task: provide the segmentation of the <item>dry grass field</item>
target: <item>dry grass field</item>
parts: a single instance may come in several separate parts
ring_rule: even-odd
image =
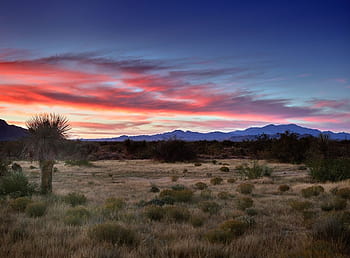
[[[273,170],[271,176],[248,180],[240,176],[235,168],[248,160],[230,160],[206,161],[199,164],[189,163],[161,163],[150,160],[94,161],[92,167],[76,166],[68,166],[63,162],[58,162],[53,177],[53,194],[46,197],[34,195],[31,201],[44,203],[46,209],[41,217],[18,209],[13,200],[7,199],[0,201],[0,257],[174,257],[349,257],[349,241],[343,233],[341,226],[349,227],[350,219],[349,196],[337,197],[335,189],[350,187],[350,181],[319,184],[310,179],[304,166],[288,164],[266,163]],[[40,183],[40,172],[37,163],[19,162],[31,182]],[[74,207],[68,202],[75,197],[66,197],[73,192],[83,194],[88,201]],[[308,197],[305,188],[322,185],[323,190],[312,192]],[[243,193],[242,186],[253,185],[252,193]],[[212,179],[217,177],[223,179],[221,183],[214,185]],[[230,170],[226,173],[219,169],[224,166]],[[163,191],[174,187],[173,191]],[[154,192],[150,192],[153,185]]]

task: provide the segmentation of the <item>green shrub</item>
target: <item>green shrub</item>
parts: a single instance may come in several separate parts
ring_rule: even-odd
[[[152,184],[150,191],[151,192],[155,193],[160,192],[160,190],[157,186],[153,185]]]
[[[200,194],[200,196],[202,199],[209,200],[213,198],[212,193],[212,191],[208,189],[204,189],[206,190],[202,190]]]
[[[231,184],[235,183],[236,181],[237,180],[233,178],[229,178],[228,180],[227,178],[227,182]]]
[[[249,183],[243,183],[239,185],[238,184],[237,191],[243,194],[251,194],[254,188],[254,185]]]
[[[229,172],[230,171],[228,167],[224,166],[220,168],[220,171],[223,172]]]
[[[218,198],[224,200],[226,200],[230,198],[231,196],[228,192],[224,191],[223,192],[219,192],[218,194]]]
[[[189,220],[190,218],[190,213],[188,209],[187,208],[172,206],[168,206],[170,207],[165,207],[166,218],[171,221],[178,222],[185,222]]]
[[[217,214],[221,208],[219,204],[215,202],[211,201],[204,201],[200,203],[199,202],[199,207],[202,211],[211,214],[209,215]]]
[[[250,166],[246,164],[241,165],[236,167],[237,172],[239,173],[242,178],[254,179],[259,178],[265,176],[269,176],[272,174],[273,170],[267,166],[265,165],[259,165],[257,161],[253,161],[252,165]]]
[[[250,216],[255,216],[259,213],[258,212],[256,209],[252,208],[246,208],[245,211],[246,214]]]
[[[232,220],[226,221],[220,225],[219,229],[216,229],[208,232],[205,236],[205,237],[209,242],[214,243],[222,243],[226,244],[230,242],[235,238],[240,236],[245,233],[249,226],[248,224],[244,222],[239,220],[234,219]]]
[[[0,177],[0,195],[9,195],[14,198],[19,197],[31,195],[35,192],[35,185],[30,183],[29,182],[27,178],[23,173],[19,172],[15,172],[6,175],[2,177]]]
[[[296,200],[293,200],[289,201],[289,206],[290,204],[291,208],[297,211],[305,211],[303,210],[308,209],[312,207],[312,203],[308,201],[300,201]]]
[[[73,207],[75,208],[68,209],[66,212],[64,219],[64,223],[68,225],[77,226],[78,226],[82,225],[84,221],[85,221],[90,217],[90,213],[86,208],[82,207]]]
[[[198,183],[194,183],[196,184],[194,185],[196,189],[203,190],[207,188],[208,187],[207,184],[206,184],[202,182],[196,182]]]
[[[178,176],[172,176],[171,179],[172,182],[177,182],[179,178]]]
[[[291,189],[290,188],[288,185],[284,184],[282,186],[281,184],[278,188],[279,191],[281,192],[285,192]]]
[[[241,235],[248,229],[249,225],[246,223],[240,220],[236,219],[231,219],[233,220],[226,221],[220,225],[220,229],[222,229],[222,230],[230,233],[233,237],[237,237]]]
[[[194,166],[201,166],[203,164],[199,163],[194,163]]]
[[[311,161],[307,164],[310,170],[310,174],[312,178],[322,182],[329,181],[334,181],[332,182],[348,179],[350,178],[350,159],[321,159],[317,160],[313,160]]]
[[[223,179],[219,177],[215,177],[211,179],[210,182],[210,183],[214,185],[218,185],[222,183],[223,181]]]
[[[243,198],[238,198],[236,201],[236,205],[239,210],[244,210],[253,206],[254,201],[251,198],[247,197],[241,197]]]
[[[155,221],[159,221],[163,219],[165,217],[166,211],[165,212],[164,208],[157,206],[148,206],[145,210],[144,215],[151,220]]]
[[[94,166],[90,161],[86,160],[67,160],[66,162],[65,160],[65,165],[68,166],[79,166],[92,167]]]
[[[69,204],[74,207],[78,205],[84,205],[87,201],[87,199],[85,195],[80,193],[74,192],[72,192],[68,194],[63,198],[64,202],[65,202]]]
[[[350,199],[350,187],[343,187],[345,188],[340,188],[335,191],[335,195],[336,195],[342,198],[346,199]]]
[[[341,197],[336,197],[334,198],[330,198],[322,201],[321,205],[321,209],[325,211],[338,210],[342,210],[346,208],[347,203],[346,199],[340,198]]]
[[[32,165],[28,168],[30,169],[33,170],[31,169],[36,169],[36,167]]]
[[[11,162],[3,160],[0,160],[0,177],[7,175],[8,171],[8,166],[9,166]]]
[[[303,197],[308,198],[315,196],[318,196],[319,194],[324,192],[324,188],[322,186],[318,185],[317,186],[313,186],[309,187],[306,188],[301,190],[301,193]]]
[[[43,216],[46,212],[47,208],[47,204],[43,202],[33,202],[29,204],[28,204],[25,210],[26,214],[30,217],[39,217]]]
[[[103,224],[99,224],[92,227],[88,230],[88,235],[91,239],[102,242],[108,242],[114,244],[123,245],[127,245],[131,246],[136,244],[137,240],[135,232],[129,229],[127,229],[120,225],[113,223],[105,223]]]
[[[192,217],[191,215],[190,222],[193,227],[199,227],[203,226],[204,222],[204,218],[201,216],[197,216],[193,215]]]
[[[178,184],[176,185],[175,185],[171,187],[173,191],[174,190],[176,191],[185,190],[186,188],[184,185]]]
[[[17,163],[13,163],[11,167],[14,172],[16,172],[21,173],[22,171],[22,167]]]
[[[125,205],[125,204],[124,200],[119,198],[112,197],[107,199],[106,200],[104,204],[104,209],[112,212],[116,212],[121,210]]]
[[[167,189],[162,191],[161,191],[159,196],[163,199],[165,197],[169,197],[173,198],[175,202],[190,202],[192,199],[193,195],[193,191],[187,189],[179,190],[173,190]]]
[[[15,210],[20,212],[24,212],[28,204],[32,203],[32,200],[27,197],[18,197],[18,198],[10,200],[10,204],[11,208]]]

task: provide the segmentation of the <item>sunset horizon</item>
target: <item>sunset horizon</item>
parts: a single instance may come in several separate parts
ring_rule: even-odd
[[[199,5],[194,2],[165,3],[156,1],[151,5],[146,1],[114,2],[106,1],[105,4],[61,1],[56,3],[3,3],[0,7],[0,23],[8,26],[0,26],[1,37],[0,46],[0,119],[25,128],[25,121],[35,114],[52,112],[62,114],[68,118],[72,127],[71,138],[104,138],[126,135],[156,134],[180,129],[201,132],[221,131],[226,132],[271,124],[295,124],[324,131],[348,132],[350,127],[350,40],[348,10],[349,4],[345,1],[323,2],[296,2],[288,5],[274,1],[263,3],[257,1],[214,3],[205,1]]]

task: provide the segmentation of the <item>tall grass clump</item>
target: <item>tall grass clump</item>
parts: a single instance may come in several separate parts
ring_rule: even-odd
[[[82,207],[75,207],[67,210],[65,214],[64,221],[65,224],[73,226],[79,226],[83,224],[90,216],[90,213],[86,208]]]
[[[30,198],[26,197],[18,197],[18,198],[10,200],[9,205],[10,203],[11,208],[15,210],[20,212],[24,212],[28,204],[32,203],[32,200]]]
[[[318,160],[313,160],[308,163],[308,166],[310,170],[310,174],[313,179],[323,182],[327,181],[331,181],[334,182],[343,180],[348,179],[350,178],[350,159],[320,159]]]
[[[85,195],[80,193],[74,192],[72,192],[63,197],[64,203],[65,201],[68,205],[69,204],[74,207],[78,205],[84,205],[87,201],[87,199]]]
[[[160,196],[161,199],[168,198],[170,197],[171,198],[176,202],[190,202],[192,199],[193,195],[193,191],[192,191],[188,189],[175,190],[173,189],[166,189],[162,191],[161,191],[159,196]]]
[[[240,183],[242,184],[238,185],[237,190],[236,188],[237,192],[244,194],[251,194],[254,188],[254,185],[249,183]]]
[[[44,215],[45,215],[47,208],[47,204],[44,202],[35,202],[28,204],[25,210],[26,214],[30,217],[36,218],[34,217],[40,217]]]
[[[136,244],[137,243],[137,239],[136,234],[135,232],[120,225],[115,223],[106,223],[102,224],[99,224],[91,227],[88,231],[88,236],[92,239],[99,242],[106,242],[119,245],[126,245],[131,246]]]
[[[259,178],[265,176],[271,176],[273,169],[265,165],[259,165],[258,161],[253,161],[252,165],[244,164],[236,167],[236,171],[240,174],[241,178],[254,179]]]
[[[304,198],[309,198],[315,196],[317,196],[324,192],[324,188],[322,186],[318,185],[314,186],[312,186],[305,188],[301,190],[301,193]]]

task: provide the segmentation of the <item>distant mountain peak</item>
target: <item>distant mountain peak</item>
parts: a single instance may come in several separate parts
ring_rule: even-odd
[[[27,130],[23,128],[14,125],[10,125],[4,120],[0,119],[0,141],[3,141],[16,140],[25,136],[26,136],[27,132]]]

